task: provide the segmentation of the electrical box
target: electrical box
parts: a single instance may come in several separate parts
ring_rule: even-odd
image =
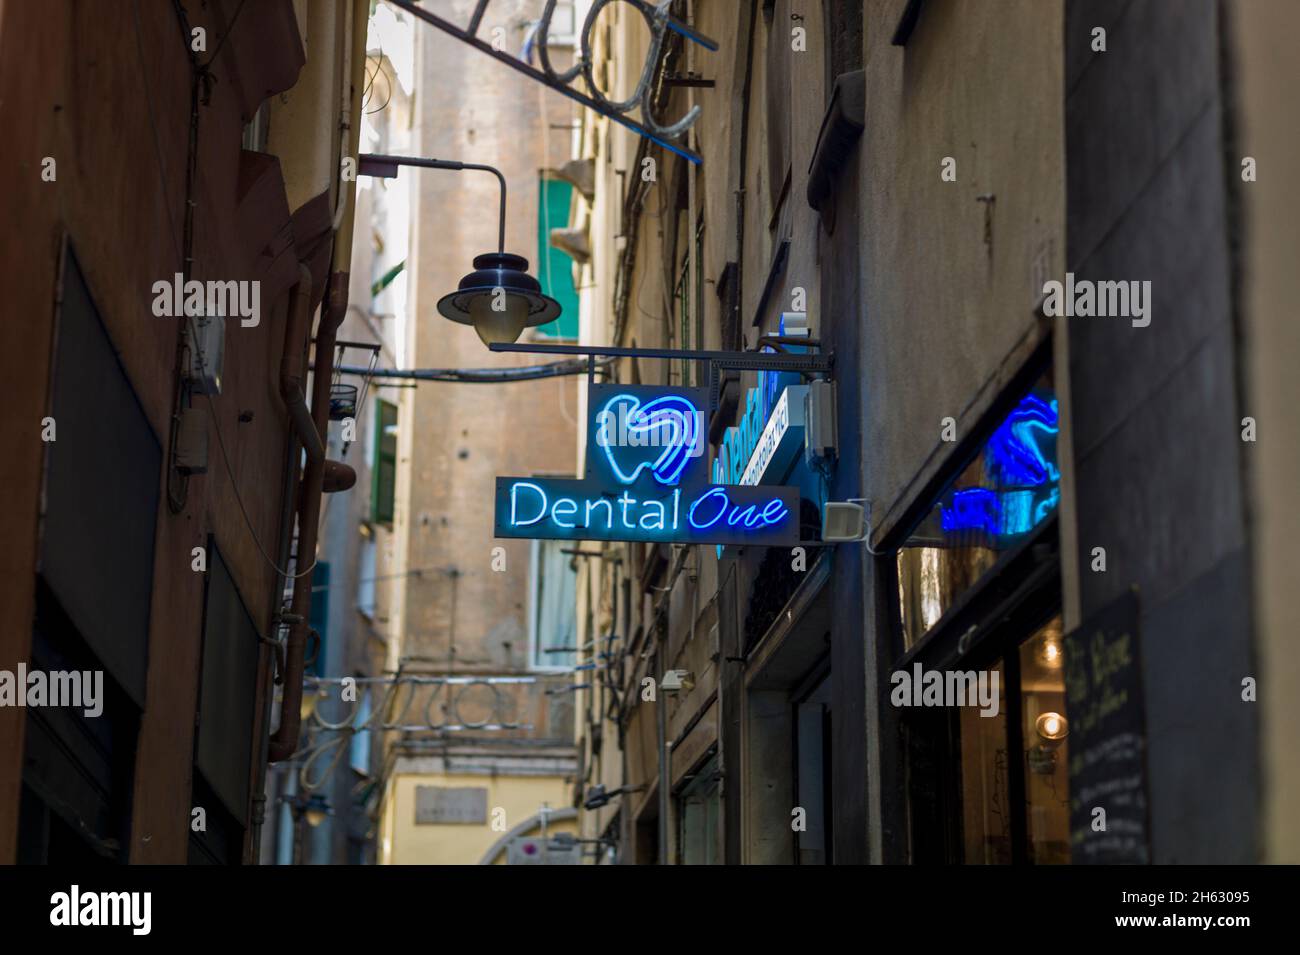
[[[837,437],[835,407],[835,387],[832,382],[824,380],[814,380],[808,386],[805,398],[805,454],[810,463],[816,458],[829,459],[835,457],[837,446]]]
[[[208,461],[208,419],[204,409],[192,405],[183,409],[178,417],[174,456],[174,463],[177,470],[184,474],[190,475],[206,473]]]
[[[221,393],[221,382],[224,357],[224,340],[225,318],[220,316],[196,316],[186,320],[185,331],[189,359],[187,376],[190,380],[194,391],[200,394],[217,395]]]
[[[828,543],[854,542],[865,539],[866,530],[865,523],[865,510],[860,504],[853,502],[826,502],[823,512],[822,540]]]

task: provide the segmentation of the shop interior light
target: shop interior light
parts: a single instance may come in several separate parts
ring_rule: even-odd
[[[1063,650],[1059,640],[1048,636],[1043,642],[1038,652],[1039,659],[1045,666],[1053,669],[1060,668],[1063,663]]]
[[[1035,722],[1035,729],[1039,736],[1046,741],[1058,742],[1066,738],[1069,731],[1067,719],[1061,714],[1050,710],[1040,715]]]

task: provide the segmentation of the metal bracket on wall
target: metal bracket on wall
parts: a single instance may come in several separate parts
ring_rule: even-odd
[[[592,76],[590,32],[598,14],[611,0],[595,0],[580,32],[581,55],[574,65],[560,74],[551,68],[547,51],[548,32],[555,2],[548,0],[540,22],[537,45],[542,71],[477,36],[490,0],[479,0],[473,12],[468,28],[463,28],[419,6],[412,0],[386,0],[392,5],[468,44],[523,74],[601,114],[697,165],[703,161],[697,153],[671,142],[686,132],[700,115],[696,105],[680,119],[667,126],[660,126],[651,115],[650,107],[654,94],[653,74],[658,66],[665,33],[670,31],[711,51],[720,48],[716,42],[668,13],[669,4],[652,5],[644,0],[621,0],[636,8],[644,18],[651,34],[651,41],[643,71],[633,95],[621,102],[611,102],[601,93]],[[585,94],[569,85],[581,73],[591,94]],[[623,114],[640,102],[644,124]]]
[[[831,376],[834,354],[661,349],[606,346],[556,345],[525,343],[495,343],[489,346],[490,351],[586,356],[593,359],[598,357],[613,358],[629,357],[679,361],[699,361],[707,364],[711,412],[717,408],[720,370],[732,370],[790,372],[810,376]]]

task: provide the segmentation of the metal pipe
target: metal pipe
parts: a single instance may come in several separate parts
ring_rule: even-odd
[[[456,171],[475,170],[491,172],[498,178],[500,188],[498,242],[498,252],[504,252],[504,244],[506,221],[507,184],[504,176],[499,169],[491,165],[418,157],[409,157],[379,154],[364,154],[359,157],[358,170],[362,174],[387,178],[396,176],[396,167],[405,166]]]
[[[292,621],[285,647],[285,668],[280,723],[268,746],[268,762],[277,762],[294,755],[301,727],[302,680],[312,588],[312,582],[326,465],[323,453],[318,464],[310,461],[304,472],[299,495],[297,570],[291,604]],[[343,221],[334,241],[329,282],[317,333],[313,371],[312,426],[323,447],[328,431],[329,395],[338,329],[346,316],[355,208],[355,179],[348,183],[348,194]],[[368,0],[354,0],[352,11],[353,19],[351,69],[351,114],[348,135],[348,155],[357,155],[360,130],[361,97],[365,68],[365,51],[369,5]],[[306,562],[306,571],[298,569]]]
[[[490,351],[555,355],[631,357],[671,360],[692,360],[726,362],[726,367],[758,370],[827,372],[832,367],[829,356],[809,353],[772,353],[706,350],[642,348],[609,346],[556,345],[531,343],[494,343],[488,346]]]
[[[299,283],[292,288],[280,370],[280,393],[288,411],[292,427],[307,454],[309,463],[324,461],[324,446],[307,405],[304,392],[306,380],[305,353],[310,327],[310,300],[313,281],[310,269],[305,264],[299,263]]]
[[[298,543],[291,611],[291,622],[285,648],[285,666],[280,723],[268,747],[268,762],[277,762],[292,756],[297,747],[301,724],[302,679],[311,599],[311,589],[325,472],[323,445],[328,425],[329,390],[337,330],[346,312],[345,303],[341,303],[339,291],[341,273],[334,273],[322,312],[316,339],[310,426],[301,438],[305,448],[309,448],[300,494],[298,518]],[[322,451],[318,456],[312,456],[309,443],[314,432],[314,445]],[[301,419],[295,418],[295,429]]]
[[[534,380],[555,377],[585,374],[588,368],[587,360],[572,360],[541,365],[512,368],[438,369],[389,369],[350,365],[338,366],[337,371],[344,375],[352,375],[370,378],[461,383],[497,383]],[[602,367],[612,362],[613,358],[596,362]]]

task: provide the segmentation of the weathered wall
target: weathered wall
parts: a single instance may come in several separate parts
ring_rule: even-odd
[[[1002,377],[1017,367],[1046,329],[1036,327],[1032,265],[1044,255],[1051,275],[1062,272],[1064,227],[1061,2],[1036,0],[974,5],[948,0],[929,1],[905,47],[890,45],[903,4],[900,0],[870,0],[865,9],[866,128],[862,140],[862,354],[865,492],[872,505],[873,540],[891,530],[922,485],[944,467],[951,445],[941,442],[942,417],[955,418],[959,438],[967,434],[996,396]],[[955,159],[956,182],[940,179],[945,157]]]
[[[1246,452],[1251,498],[1250,511],[1257,647],[1255,665],[1260,685],[1261,754],[1264,764],[1261,832],[1263,860],[1278,863],[1300,863],[1300,822],[1294,808],[1300,801],[1300,766],[1293,729],[1300,724],[1300,696],[1288,690],[1300,685],[1300,658],[1293,625],[1300,616],[1300,598],[1291,551],[1300,534],[1300,511],[1292,503],[1300,467],[1300,374],[1300,325],[1289,318],[1300,295],[1300,274],[1295,267],[1295,227],[1300,218],[1300,198],[1291,164],[1300,151],[1300,128],[1293,120],[1297,67],[1289,39],[1300,30],[1300,11],[1292,4],[1276,3],[1230,5],[1234,96],[1237,107],[1237,163],[1228,161],[1230,175],[1240,170],[1240,157],[1253,157],[1258,165],[1257,181],[1239,187],[1244,206],[1246,263],[1242,296],[1249,382],[1242,413],[1255,417],[1260,429],[1259,441]]]
[[[1241,678],[1253,674],[1249,572],[1244,517],[1242,414],[1236,309],[1230,256],[1238,175],[1225,167],[1224,75],[1220,69],[1219,7],[1209,0],[1175,5],[1149,0],[1097,7],[1071,0],[1066,15],[1066,130],[1068,185],[1068,266],[1080,279],[1151,280],[1151,324],[1135,328],[1124,318],[1069,318],[1082,613],[1085,620],[1132,586],[1138,587],[1147,726],[1154,863],[1255,862],[1259,761],[1256,707],[1241,700]],[[1106,548],[1106,573],[1089,571],[1094,546]],[[1091,51],[1092,27],[1106,28],[1106,53]]]
[[[0,285],[7,290],[0,359],[10,401],[4,432],[13,451],[0,465],[7,509],[0,530],[0,667],[11,669],[27,656],[31,630],[42,449],[39,423],[46,412],[60,238],[66,233],[80,262],[100,315],[159,443],[168,446],[176,359],[177,322],[151,315],[151,284],[180,270],[190,98],[190,67],[171,6],[155,4],[123,17],[106,17],[85,4],[6,4],[0,35],[0,119],[15,145],[0,160],[7,187],[0,201],[7,228],[0,240]],[[227,329],[223,393],[211,406],[229,452],[233,483],[213,437],[208,475],[190,479],[186,506],[177,516],[167,511],[165,476],[158,474],[160,499],[154,555],[146,704],[137,747],[131,860],[178,863],[186,858],[194,724],[201,644],[204,576],[190,570],[191,551],[213,533],[250,612],[261,627],[267,626],[275,582],[240,514],[236,486],[259,540],[273,548],[278,528],[286,427],[275,381],[283,338],[284,288],[263,299],[260,326]],[[232,40],[212,69],[219,79],[200,120],[200,159],[195,189],[195,278],[248,278],[255,249],[244,248],[238,217],[241,127],[264,94],[292,85],[302,62],[290,4],[274,3],[244,14],[241,30],[267,46],[255,68],[241,56],[241,40]],[[0,861],[14,857],[24,711],[4,708],[0,721]],[[220,2],[194,14],[211,39],[224,33],[234,5]],[[43,157],[57,159],[57,181],[41,181]],[[86,541],[112,560],[112,541]],[[72,440],[69,422],[60,424],[59,440]],[[245,409],[254,413],[251,423],[236,421]],[[87,494],[94,493],[94,475],[87,475]]]
[[[955,418],[958,441],[968,436],[1051,328],[1036,318],[1035,262],[1049,276],[1062,272],[1065,229],[1062,3],[1052,2],[976,5],[940,0],[926,3],[905,47],[891,42],[905,4],[899,0],[870,0],[862,14],[866,109],[856,180],[844,187],[857,189],[860,252],[847,278],[835,278],[838,303],[857,293],[856,334],[837,331],[861,363],[857,375],[839,375],[841,408],[841,444],[856,436],[862,486],[856,495],[843,474],[837,498],[866,497],[873,542],[906,531],[907,514],[955,464],[952,445],[941,441],[942,418]],[[873,862],[905,862],[908,854],[907,816],[897,711],[888,705],[888,676],[898,653],[891,587],[897,587],[889,562],[837,547],[837,564],[861,564],[863,644],[837,643],[836,680],[864,682],[861,731],[855,719],[837,720],[835,743],[851,755],[861,747],[854,734],[864,732],[868,740],[849,777],[837,763],[837,784],[865,786],[865,804],[842,821],[866,834],[855,849]],[[955,160],[955,182],[941,178],[946,157]]]
[[[405,865],[415,864],[466,865],[478,864],[490,848],[508,831],[541,811],[545,807],[552,809],[568,808],[568,788],[563,777],[531,777],[476,774],[406,773],[397,778],[385,808],[382,854],[384,864]],[[481,788],[487,790],[488,824],[416,824],[417,786],[451,788]],[[575,832],[576,824],[572,819],[555,822],[548,826],[549,833]]]

